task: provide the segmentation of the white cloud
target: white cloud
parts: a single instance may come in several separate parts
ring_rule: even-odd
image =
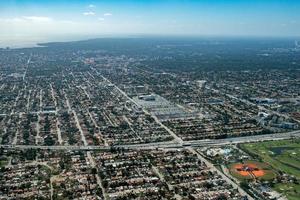
[[[22,16],[22,17],[6,18],[0,18],[0,21],[9,23],[12,22],[10,23],[25,22],[30,22],[34,23],[39,22],[52,22],[53,20],[52,18],[43,16]]]
[[[102,21],[106,20],[102,17],[98,18],[98,21]]]
[[[26,20],[32,21],[35,22],[49,22],[53,21],[53,19],[48,17],[40,16],[23,16],[22,18]]]
[[[88,8],[95,8],[96,6],[92,4],[88,5]]]
[[[102,15],[107,17],[108,16],[112,16],[112,14],[110,13],[105,13]]]
[[[76,22],[71,20],[60,20],[57,22],[68,24],[76,24]]]
[[[26,21],[26,20],[20,17],[16,17],[14,18],[0,18],[0,22],[7,23],[11,23],[22,22]]]
[[[95,14],[95,13],[90,11],[88,12],[84,12],[83,15],[86,16],[94,16]]]

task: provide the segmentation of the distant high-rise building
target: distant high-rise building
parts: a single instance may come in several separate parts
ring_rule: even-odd
[[[197,83],[197,85],[201,90],[205,88],[206,82],[206,80],[200,80],[196,81]]]
[[[300,41],[295,40],[295,49],[298,49],[300,47],[299,42]]]

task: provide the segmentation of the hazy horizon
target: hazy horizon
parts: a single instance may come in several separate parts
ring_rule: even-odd
[[[224,40],[228,39],[249,40],[288,40],[300,40],[300,36],[281,36],[283,37],[275,36],[245,36],[223,35],[225,36],[219,35],[144,35],[133,34],[131,35],[109,35],[87,36],[86,35],[80,36],[74,36],[70,37],[66,36],[65,37],[61,36],[48,38],[38,38],[29,40],[20,38],[21,39],[8,40],[4,41],[0,41],[0,48],[6,48],[8,47],[13,49],[22,48],[43,47],[40,45],[46,43],[67,42],[74,42],[90,40],[101,39],[131,39],[135,38],[144,39],[153,39],[157,38],[162,39],[188,39],[211,40]]]
[[[300,2],[288,0],[260,1],[257,0],[249,2],[240,0],[233,0],[229,1],[217,0],[208,1],[206,0],[197,1],[193,0],[179,1],[180,0],[167,1],[152,0],[148,1],[126,0],[121,1],[115,0],[110,1],[106,0],[100,1],[74,0],[68,1],[48,0],[39,2],[32,0],[9,0],[0,2],[0,46],[17,46],[21,44],[31,44],[40,42],[59,41],[68,41],[102,37],[106,37],[142,35],[196,36],[253,37],[300,37]]]

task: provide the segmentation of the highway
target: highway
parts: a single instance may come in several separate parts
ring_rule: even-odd
[[[177,141],[161,142],[156,143],[136,144],[118,145],[112,146],[118,148],[131,149],[142,150],[160,148],[186,148],[191,147],[214,146],[219,146],[223,145],[234,144],[263,141],[278,140],[288,139],[295,138],[300,138],[300,130],[294,131],[285,133],[281,133],[264,135],[258,135],[242,137],[228,138],[224,139],[208,140],[204,140],[184,141],[181,143],[175,142]],[[89,151],[94,150],[109,150],[111,147],[107,146],[102,146],[86,145],[88,146],[81,145],[77,146],[65,145],[46,146],[36,145],[15,145],[0,145],[1,148],[10,149],[39,149],[62,150],[85,150]]]

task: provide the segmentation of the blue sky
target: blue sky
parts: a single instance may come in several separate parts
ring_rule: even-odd
[[[269,36],[273,37],[300,36],[300,1],[296,0],[193,0],[94,0],[90,1],[86,0],[15,0],[0,1],[0,41],[21,39],[43,40],[59,38],[114,36],[147,34],[164,35],[218,36]]]

